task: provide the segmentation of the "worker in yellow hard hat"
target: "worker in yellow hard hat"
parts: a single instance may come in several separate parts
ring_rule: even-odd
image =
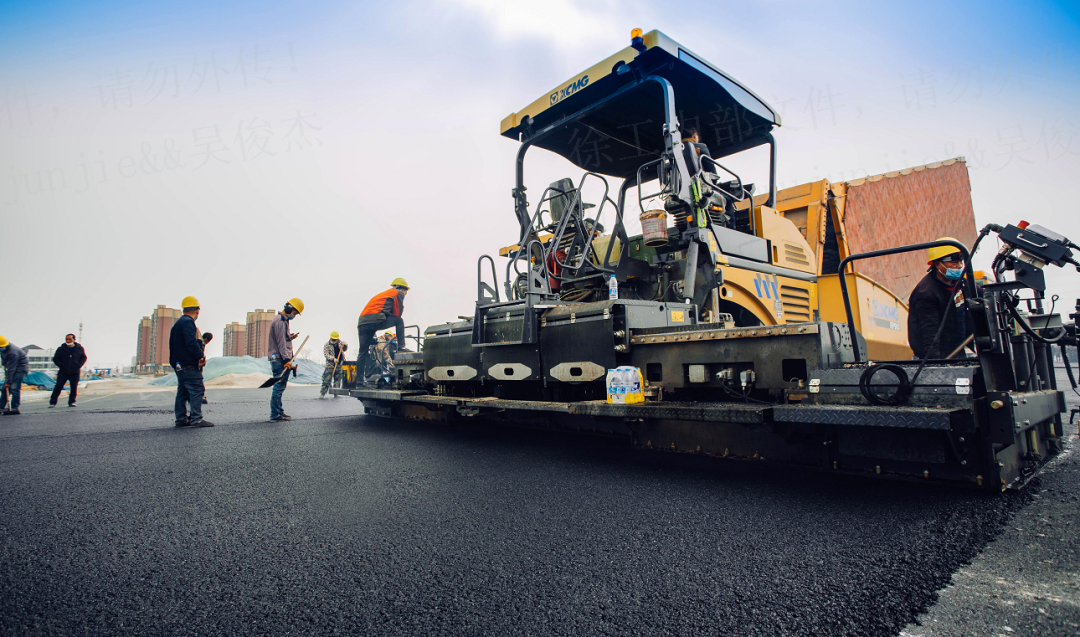
[[[29,372],[28,354],[21,348],[11,343],[4,337],[0,335],[0,360],[5,371],[5,380],[3,388],[3,408],[2,415],[20,415],[21,393],[22,381]]]
[[[186,296],[181,303],[183,314],[173,325],[170,332],[169,347],[169,364],[174,369],[177,381],[177,392],[174,405],[175,427],[210,427],[215,426],[203,417],[202,408],[204,401],[205,389],[202,369],[205,364],[204,343],[195,322],[200,314],[200,303],[194,296]]]
[[[333,331],[330,335],[330,339],[324,346],[323,354],[326,360],[321,389],[320,398],[325,396],[332,383],[340,387],[341,374],[348,344],[341,340],[338,331]],[[338,397],[335,393],[334,398]]]
[[[908,330],[909,343],[917,359],[943,359],[963,344],[971,332],[968,324],[961,280],[964,273],[964,263],[960,249],[954,246],[944,245],[930,248],[928,252],[928,274],[916,285],[909,298]],[[936,241],[949,240],[959,242],[951,237],[942,237]]]
[[[372,297],[360,314],[358,321],[357,385],[367,384],[368,369],[372,361],[370,350],[375,333],[392,327],[396,328],[398,343],[404,343],[404,326],[402,318],[404,299],[410,288],[405,280],[399,277],[393,280],[389,289]]]
[[[282,396],[287,385],[288,377],[287,372],[291,370],[295,376],[297,366],[294,360],[292,341],[298,337],[300,333],[293,333],[288,330],[290,321],[301,314],[304,309],[304,302],[298,298],[292,298],[287,302],[271,324],[269,332],[268,355],[274,377],[281,377],[273,386],[270,407],[272,421],[287,421],[292,419],[283,411]]]

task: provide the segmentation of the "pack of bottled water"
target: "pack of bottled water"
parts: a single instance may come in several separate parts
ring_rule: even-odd
[[[607,392],[607,404],[634,404],[644,402],[643,381],[640,369],[632,366],[621,366],[614,369],[609,369],[606,376]]]

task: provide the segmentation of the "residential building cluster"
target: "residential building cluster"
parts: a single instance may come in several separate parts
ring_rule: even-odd
[[[151,372],[168,365],[170,331],[174,323],[183,315],[181,310],[158,305],[150,315],[141,318],[138,325],[136,355],[133,361],[133,372]],[[233,322],[225,325],[222,334],[223,356],[250,356],[258,358],[267,356],[268,335],[271,323],[276,313],[272,310],[257,309],[246,314],[246,323]]]

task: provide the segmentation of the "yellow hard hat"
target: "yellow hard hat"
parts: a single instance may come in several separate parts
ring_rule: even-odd
[[[339,339],[339,333],[336,331],[332,331],[330,335],[331,340],[335,340]]]
[[[197,298],[193,296],[186,296],[182,301],[181,305],[183,309],[196,308],[200,306],[199,302]]]
[[[0,336],[0,348],[6,347],[9,345],[9,341],[3,336]]]
[[[298,314],[302,314],[304,308],[304,304],[302,300],[298,298],[291,298],[288,302],[297,312]]]
[[[928,262],[932,262],[951,254],[960,253],[960,250],[954,246],[938,246],[928,249]],[[936,240],[939,241],[949,240],[959,242],[958,240],[952,237],[942,237]]]
[[[399,277],[394,279],[391,285],[396,286],[404,287],[405,289],[409,289],[409,286],[404,278]]]

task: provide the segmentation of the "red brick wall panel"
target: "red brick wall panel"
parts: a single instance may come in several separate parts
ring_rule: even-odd
[[[929,241],[945,236],[954,237],[969,247],[974,243],[977,233],[970,193],[970,184],[966,163],[958,160],[915,171],[905,171],[848,183],[844,222],[851,254]],[[856,266],[857,270],[882,284],[904,301],[927,270],[925,250],[860,261]]]

